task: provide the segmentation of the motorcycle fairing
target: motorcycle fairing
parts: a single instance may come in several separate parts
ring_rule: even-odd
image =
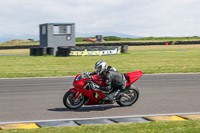
[[[86,89],[72,88],[68,91],[74,92],[75,94],[79,94],[75,96],[75,101],[81,93],[88,98],[88,100],[85,104],[85,105],[89,105],[98,104],[98,103],[100,99],[104,99],[105,97],[104,93],[100,91],[96,90],[98,91],[92,89],[92,90],[89,91]],[[95,98],[94,93],[95,95],[98,94],[98,96],[99,97]]]
[[[127,81],[126,86],[129,86],[130,85],[140,78],[143,74],[143,72],[141,71],[135,71],[133,72],[125,73],[124,75]]]

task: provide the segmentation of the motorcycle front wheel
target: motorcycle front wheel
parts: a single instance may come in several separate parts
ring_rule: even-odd
[[[116,102],[121,106],[131,106],[133,104],[138,100],[139,96],[139,91],[137,87],[135,86],[131,86],[131,88],[123,92],[123,93]]]
[[[78,109],[79,108],[84,104],[85,100],[85,96],[83,95],[79,96],[75,101],[74,97],[75,99],[75,93],[73,92],[67,91],[69,92],[66,92],[63,98],[63,103],[67,108],[72,109]]]

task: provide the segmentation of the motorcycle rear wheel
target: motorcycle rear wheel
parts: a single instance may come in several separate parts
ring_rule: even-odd
[[[130,106],[136,102],[138,100],[139,96],[139,91],[137,87],[135,86],[131,86],[131,88],[123,92],[125,93],[121,95],[123,96],[120,96],[118,100],[116,102],[121,106]]]
[[[79,108],[84,104],[85,100],[85,96],[83,95],[81,95],[81,96],[76,99],[78,100],[73,99],[75,98],[75,93],[73,92],[67,91],[69,92],[66,92],[63,98],[63,104],[69,109],[78,109]]]

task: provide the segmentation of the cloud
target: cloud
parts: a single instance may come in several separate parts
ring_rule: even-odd
[[[199,31],[200,27],[200,14],[197,12],[200,7],[200,1],[198,0],[128,0],[73,0],[33,0],[8,0],[0,2],[0,19],[1,17],[0,26],[0,36],[8,34],[18,35],[25,34],[39,34],[39,24],[57,22],[61,23],[70,22],[76,22],[76,32],[93,32],[112,31],[130,34],[140,36],[189,36],[200,35]]]

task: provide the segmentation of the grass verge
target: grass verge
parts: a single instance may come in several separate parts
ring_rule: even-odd
[[[10,49],[8,50],[0,50],[0,55],[14,54],[29,54],[30,53],[30,49]]]
[[[3,44],[5,43],[0,44],[0,46],[15,46],[28,45],[39,45],[40,42],[39,41],[35,41],[33,42],[25,42],[19,43],[15,43]]]
[[[124,73],[138,70],[142,70],[145,74],[160,73],[187,73],[200,72],[200,45],[186,45],[181,47],[177,46],[159,46],[155,47],[149,46],[137,46],[139,47],[134,46],[129,48],[130,53],[117,55],[105,56],[96,56],[64,57],[42,56],[38,57],[28,56],[0,56],[0,78],[28,77],[34,77],[55,76],[73,76],[84,71],[85,70],[90,71],[94,71],[94,64],[99,60],[105,60],[110,65],[116,67],[119,72]],[[166,50],[171,52],[155,52],[155,50]],[[187,50],[187,52],[174,52],[177,50]],[[144,50],[146,52],[140,52]]]
[[[191,120],[187,121],[181,121],[161,122],[156,122],[136,123],[126,123],[120,124],[100,125],[88,125],[72,127],[48,127],[36,129],[28,130],[0,130],[0,133],[15,133],[13,132],[22,133],[67,133],[114,133],[160,133],[198,133],[200,130],[200,120]]]

